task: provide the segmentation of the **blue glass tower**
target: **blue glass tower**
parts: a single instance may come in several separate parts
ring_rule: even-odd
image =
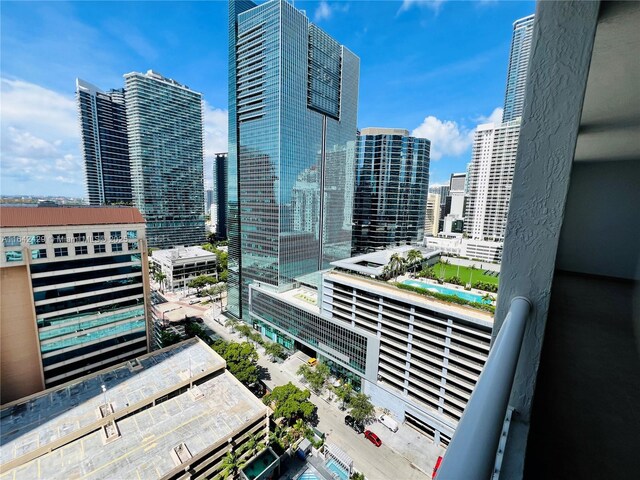
[[[510,53],[503,117],[502,122],[504,123],[509,122],[521,116],[524,103],[526,80],[528,68],[534,21],[534,15],[531,15],[515,21],[513,25],[513,34]]]
[[[353,216],[353,253],[365,253],[397,245],[408,244],[420,241],[424,238],[426,203],[428,192],[430,157],[430,140],[422,138],[410,137],[408,131],[400,129],[378,128],[364,128],[358,138],[356,153],[355,196]]]
[[[228,309],[235,317],[247,316],[248,284],[255,280],[281,290],[290,286],[296,277],[328,267],[330,262],[350,256],[354,158],[356,134],[359,58],[310,22],[305,15],[283,0],[273,0],[257,6],[249,1],[230,2],[229,121],[228,209],[229,260]]]

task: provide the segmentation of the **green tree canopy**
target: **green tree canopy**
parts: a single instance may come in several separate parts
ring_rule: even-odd
[[[188,282],[188,288],[196,288],[199,294],[201,290],[209,285],[217,284],[217,279],[213,276],[201,275]]]
[[[285,354],[284,348],[281,344],[273,342],[268,342],[270,343],[265,344],[264,349],[265,347],[265,353],[271,357],[272,361],[274,361],[276,357],[283,358]]]
[[[163,330],[160,334],[160,343],[162,348],[175,344],[181,341],[181,336],[172,331],[167,330]]]
[[[312,416],[316,408],[314,404],[309,401],[310,395],[310,391],[299,389],[290,382],[282,386],[275,387],[272,392],[268,394],[263,398],[263,402],[267,405],[271,405],[274,410],[274,418],[284,418],[289,425],[293,424],[298,419],[309,420]]]
[[[246,385],[252,384],[258,381],[258,369],[257,365],[258,355],[254,346],[247,342],[240,343],[234,342],[228,342],[223,340],[219,340],[213,343],[212,348],[226,360],[227,364],[227,369],[241,382]]]
[[[341,408],[344,410],[345,406],[345,403],[348,403],[352,394],[353,394],[353,389],[350,383],[345,382],[338,387],[334,388],[336,395],[342,402]]]
[[[349,404],[351,411],[350,413],[356,422],[360,423],[364,423],[374,417],[374,405],[370,401],[370,397],[363,393],[356,393],[350,397]]]

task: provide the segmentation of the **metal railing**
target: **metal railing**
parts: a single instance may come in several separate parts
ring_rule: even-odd
[[[528,315],[531,308],[531,302],[525,297],[515,297],[511,302],[510,308],[474,390],[456,430],[437,475],[437,480],[487,480],[492,477],[495,463],[497,450],[507,409]]]

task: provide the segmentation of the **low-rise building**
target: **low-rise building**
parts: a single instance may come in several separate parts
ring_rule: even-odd
[[[151,266],[154,271],[163,273],[166,277],[162,281],[163,286],[172,291],[187,288],[188,283],[199,276],[204,275],[217,277],[217,258],[215,254],[198,246],[184,247],[181,246],[163,250],[157,250],[153,251],[150,259]]]
[[[462,234],[456,234],[448,235],[441,233],[439,237],[425,237],[424,245],[428,248],[440,250],[444,254],[462,257],[472,260],[476,260],[495,263],[500,263],[502,259],[503,242],[479,240],[464,238]]]
[[[0,270],[2,287],[0,295],[0,363],[2,374],[2,404],[140,355],[149,350],[148,325],[150,317],[146,302],[149,292],[145,222],[138,210],[130,207],[1,207],[0,212],[2,235]]]
[[[198,338],[186,341],[11,403],[2,407],[0,423],[0,467],[4,475],[19,478],[67,479],[71,478],[166,479],[189,479],[212,478],[222,471],[222,460],[228,452],[236,452],[242,460],[249,460],[252,453],[244,451],[243,446],[254,435],[266,441],[270,410],[233,376],[225,369],[226,361]]]

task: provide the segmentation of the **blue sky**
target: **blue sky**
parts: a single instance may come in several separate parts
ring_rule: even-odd
[[[2,194],[84,196],[84,185],[75,100],[75,77],[79,77],[105,89],[122,87],[124,73],[152,69],[202,92],[205,100],[205,148],[207,156],[205,178],[210,181],[211,154],[227,149],[227,2],[2,2],[1,20],[0,189]],[[451,172],[464,171],[471,155],[471,138],[475,125],[497,117],[503,101],[512,22],[535,11],[535,2],[408,0],[400,1],[295,1],[295,7],[306,10],[308,17],[361,58],[361,70],[358,123],[361,128],[372,126],[403,128],[432,140],[431,184],[446,182]]]

